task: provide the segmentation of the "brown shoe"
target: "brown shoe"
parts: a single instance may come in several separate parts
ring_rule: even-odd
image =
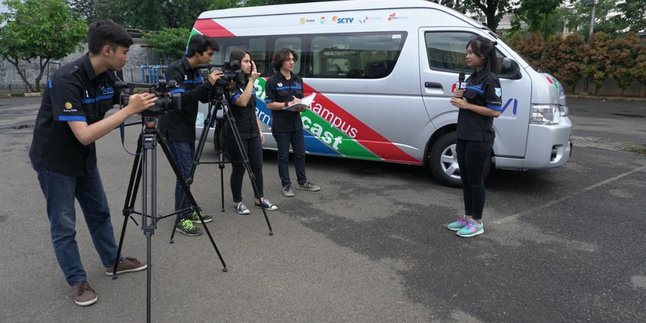
[[[92,289],[87,281],[83,281],[83,282],[72,285],[72,296],[73,300],[77,305],[82,306],[88,306],[93,304],[97,302],[98,298],[94,290]]]
[[[139,261],[138,259],[131,257],[123,257],[120,261],[117,267],[117,274],[140,271],[147,268],[147,263],[144,261]],[[105,273],[109,276],[113,276],[113,266],[109,267],[106,267]]]

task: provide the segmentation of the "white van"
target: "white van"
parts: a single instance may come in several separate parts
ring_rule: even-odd
[[[455,133],[458,110],[448,103],[460,72],[471,73],[465,62],[466,44],[472,37],[481,36],[498,41],[497,53],[503,67],[500,77],[503,93],[503,113],[494,122],[496,136],[491,163],[495,168],[521,170],[557,167],[567,162],[571,153],[570,135],[572,126],[567,114],[564,89],[554,77],[536,71],[486,27],[456,11],[431,2],[419,0],[357,0],[253,7],[208,11],[201,14],[193,27],[193,32],[216,38],[221,48],[214,56],[213,64],[223,64],[232,50],[241,48],[250,51],[262,75],[267,78],[274,73],[270,65],[272,53],[278,48],[289,47],[300,55],[293,72],[303,76],[306,94],[317,92],[312,108],[301,113],[306,135],[306,151],[311,154],[428,166],[439,182],[454,186],[460,185],[459,172],[455,151]],[[277,148],[270,131],[272,116],[264,102],[265,79],[260,78],[256,86],[258,101],[257,115],[264,124],[263,131],[267,133],[265,148]],[[198,133],[203,128],[204,106],[197,120]]]

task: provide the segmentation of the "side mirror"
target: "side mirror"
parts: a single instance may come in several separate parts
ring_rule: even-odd
[[[501,68],[501,72],[499,76],[500,78],[513,79],[521,79],[522,75],[520,71],[520,68],[517,62],[511,59],[505,57],[505,58],[502,59]]]

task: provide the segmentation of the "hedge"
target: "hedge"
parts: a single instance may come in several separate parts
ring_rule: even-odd
[[[623,92],[634,80],[646,86],[646,43],[640,41],[639,37],[634,32],[612,37],[604,32],[596,32],[588,43],[581,34],[576,33],[566,34],[555,34],[545,37],[539,33],[524,34],[520,33],[515,33],[507,37],[506,42],[519,53],[536,69],[550,73],[562,82],[572,94],[578,81],[585,78],[594,86],[593,94],[597,94],[600,87],[606,79],[612,78]]]

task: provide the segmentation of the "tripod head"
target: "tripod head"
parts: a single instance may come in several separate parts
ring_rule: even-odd
[[[154,131],[157,127],[158,123],[158,117],[156,116],[150,116],[142,115],[142,124],[144,125],[145,131],[152,130]]]

